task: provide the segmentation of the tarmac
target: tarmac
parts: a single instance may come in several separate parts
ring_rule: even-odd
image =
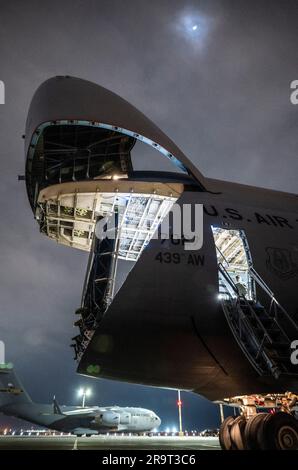
[[[87,437],[65,436],[17,436],[8,435],[0,437],[0,450],[97,450],[196,450],[220,450],[220,446],[218,438],[214,437],[182,436],[184,437],[172,436],[96,436]]]

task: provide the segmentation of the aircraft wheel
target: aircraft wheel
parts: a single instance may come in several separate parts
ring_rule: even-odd
[[[226,418],[223,422],[220,427],[219,435],[219,439],[221,447],[224,450],[231,450],[232,448],[232,443],[230,433],[230,429],[234,421],[234,417],[231,416]]]
[[[287,413],[283,412],[278,412],[274,414],[269,414],[264,422],[261,443],[261,450],[298,450],[298,423],[296,419],[291,415]]]
[[[248,450],[256,450],[260,449],[260,444],[258,439],[263,433],[263,424],[264,420],[269,415],[266,413],[259,413],[251,417],[250,417],[246,424],[244,432],[244,436],[245,448]]]
[[[233,422],[230,429],[230,437],[232,445],[232,449],[239,450],[244,450],[245,448],[245,443],[244,432],[246,425],[246,418],[242,415],[236,418]]]

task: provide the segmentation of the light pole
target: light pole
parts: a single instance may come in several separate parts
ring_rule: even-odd
[[[220,414],[221,424],[223,423],[225,418],[224,417],[224,412],[223,405],[221,402],[219,405],[220,410]]]
[[[78,392],[79,397],[82,397],[82,406],[84,409],[85,405],[86,397],[90,396],[91,394],[91,389],[89,388],[80,388]]]
[[[180,390],[177,390],[178,396],[177,404],[178,408],[179,424],[179,436],[183,436],[182,423],[182,407],[181,394]]]

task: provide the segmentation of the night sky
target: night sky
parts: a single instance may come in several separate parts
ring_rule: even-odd
[[[298,78],[298,1],[254,1],[110,0],[8,1],[0,0],[0,78],[6,85],[6,104],[0,106],[1,159],[0,184],[1,241],[0,250],[0,339],[6,342],[6,360],[14,363],[24,384],[35,401],[50,402],[54,393],[61,404],[78,404],[76,393],[79,386],[89,384],[93,388],[92,404],[142,406],[154,410],[163,420],[163,428],[177,425],[176,392],[104,380],[88,379],[78,376],[69,340],[77,331],[73,329],[74,311],[79,305],[88,254],[57,245],[40,234],[27,200],[24,182],[17,182],[17,174],[24,174],[24,153],[22,136],[30,100],[37,87],[47,78],[57,75],[72,75],[93,81],[119,94],[140,109],[173,139],[206,176],[297,193],[298,108],[290,103],[290,82]],[[183,393],[185,429],[196,429],[217,426],[219,421],[218,408],[193,394]],[[0,424],[6,424],[7,418],[0,418]]]

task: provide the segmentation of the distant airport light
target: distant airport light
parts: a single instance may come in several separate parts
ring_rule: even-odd
[[[79,397],[82,397],[82,406],[84,409],[85,405],[86,397],[87,397],[91,396],[92,392],[90,388],[80,388],[78,392]]]
[[[198,26],[197,25],[193,25],[192,30],[195,31],[197,30]]]
[[[78,391],[79,396],[83,396],[85,394],[86,396],[90,396],[91,394],[91,389],[89,388],[86,389],[82,388]]]

